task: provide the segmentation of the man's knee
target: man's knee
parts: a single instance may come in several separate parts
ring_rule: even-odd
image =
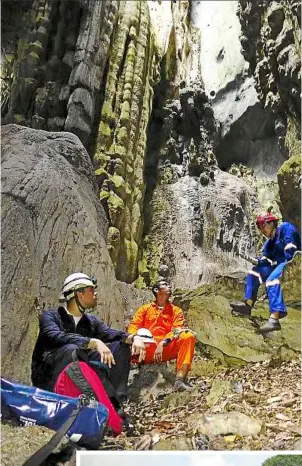
[[[179,338],[180,340],[192,343],[195,343],[195,337],[193,333],[189,331],[185,332],[181,332],[179,336]]]
[[[76,349],[79,349],[78,345],[74,345],[73,343],[68,343],[68,345],[64,345],[63,347],[65,351],[72,351]]]
[[[112,352],[114,356],[114,357],[118,355],[125,357],[130,358],[131,354],[131,349],[130,345],[126,344],[123,342],[116,342],[116,344],[115,345],[111,345],[109,344],[108,346]]]
[[[267,291],[267,292],[274,291],[276,290],[276,286],[278,289],[281,285],[279,278],[273,278],[269,277],[266,281],[265,284]]]
[[[49,357],[48,362],[52,362],[53,364],[57,365],[65,364],[65,365],[69,364],[72,360],[72,355],[73,351],[77,350],[78,346],[74,344],[67,344],[54,351]]]

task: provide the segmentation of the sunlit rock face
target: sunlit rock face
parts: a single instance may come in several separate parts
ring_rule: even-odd
[[[192,6],[192,22],[201,29],[201,74],[207,95],[211,98],[215,117],[219,123],[221,141],[218,145],[216,153],[219,166],[223,169],[228,169],[234,163],[241,163],[251,168],[258,180],[267,180],[277,182],[276,175],[279,168],[285,159],[280,151],[275,131],[275,121],[271,112],[264,110],[259,100],[254,78],[250,72],[250,66],[242,54],[242,48],[240,40],[242,34],[241,25],[237,16],[238,2],[234,1],[207,1],[203,2],[194,2]],[[275,202],[274,195],[269,202]]]
[[[240,265],[237,252],[245,250],[253,251],[255,235],[252,227],[253,213],[259,206],[256,192],[253,186],[248,186],[243,179],[223,171],[218,167],[215,152],[217,141],[217,130],[212,108],[204,90],[198,82],[187,86],[183,85],[179,91],[179,98],[164,98],[164,88],[159,85],[155,92],[156,97],[148,135],[148,147],[145,172],[147,185],[144,213],[145,221],[142,258],[139,263],[139,284],[151,284],[163,266],[168,267],[170,276],[176,286],[186,286],[193,289],[197,284],[203,283],[224,272],[229,272]]]
[[[301,223],[301,193],[300,189],[301,165],[301,44],[301,3],[295,0],[269,1],[265,0],[252,2],[244,0],[239,0],[237,13],[242,29],[242,34],[240,38],[243,53],[250,66],[250,70],[255,79],[258,96],[264,108],[273,115],[274,127],[280,150],[289,160],[285,161],[278,172],[278,181],[280,196],[280,209],[284,220],[292,221],[299,227]]]

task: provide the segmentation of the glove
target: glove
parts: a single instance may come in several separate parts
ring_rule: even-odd
[[[257,265],[259,264],[259,260],[256,258],[250,256],[243,253],[239,253],[239,256],[245,260],[251,263],[256,266]]]
[[[183,332],[188,333],[186,332],[191,332],[195,337],[196,333],[195,332],[188,328],[176,328],[172,330],[173,334],[173,337],[176,338]]]
[[[264,266],[274,266],[278,263],[277,262],[272,260],[264,256],[259,259],[259,265]]]

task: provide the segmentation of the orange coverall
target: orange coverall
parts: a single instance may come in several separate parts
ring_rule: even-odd
[[[178,328],[185,328],[184,323],[184,316],[183,312],[180,308],[168,302],[161,312],[155,302],[141,306],[136,312],[131,322],[128,327],[128,332],[135,335],[139,328],[146,328],[151,332],[157,344],[161,341],[167,338],[172,338],[173,334],[172,330]],[[195,342],[195,336],[190,332],[183,332],[176,338],[163,348],[162,361],[167,361],[176,359],[177,370],[181,369],[183,364],[187,364],[191,365],[194,354]],[[156,348],[155,344],[146,345],[146,355],[144,363],[149,364],[154,363],[153,358]]]

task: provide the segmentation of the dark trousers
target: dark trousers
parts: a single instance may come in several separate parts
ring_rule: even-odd
[[[119,396],[123,397],[127,395],[127,387],[130,368],[130,363],[131,357],[130,346],[124,343],[118,342],[112,342],[107,345],[113,353],[115,361],[115,365],[110,368],[108,367],[111,382]],[[56,382],[58,376],[66,366],[72,362],[72,352],[79,347],[75,346],[77,345],[69,344],[48,353],[45,362],[45,370],[49,371],[50,379],[46,386],[40,387],[52,391]],[[100,356],[97,351],[87,350],[88,360],[91,361],[100,361]]]

